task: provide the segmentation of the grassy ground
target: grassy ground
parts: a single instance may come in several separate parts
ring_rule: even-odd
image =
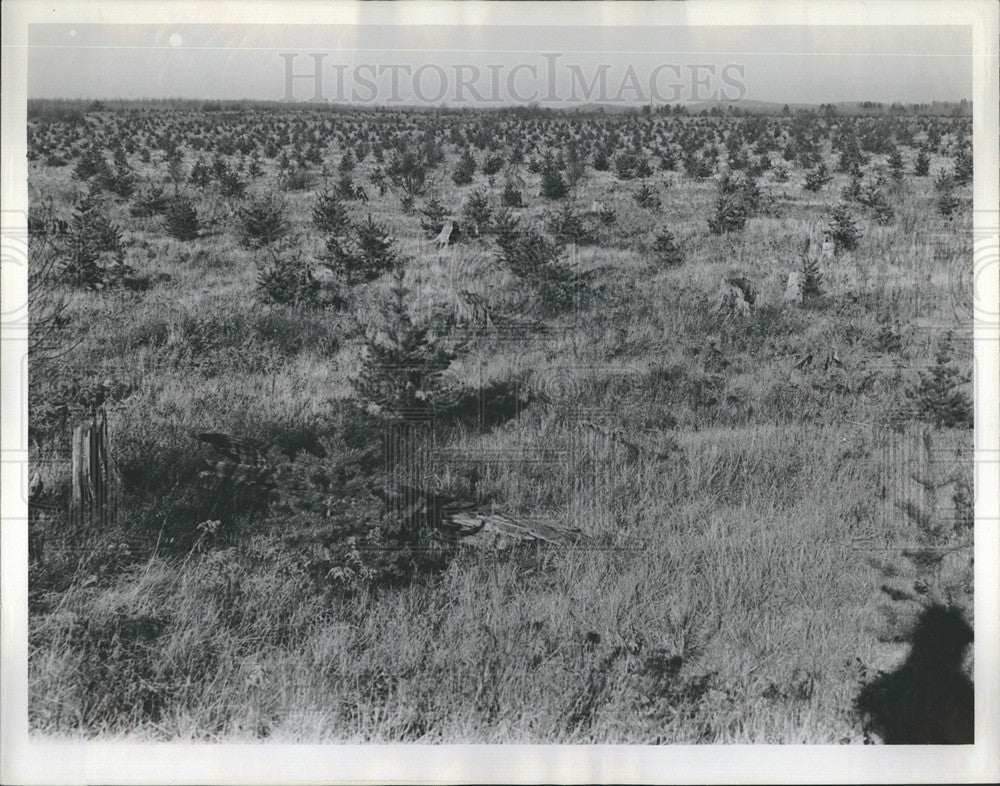
[[[438,251],[393,189],[381,196],[367,178],[377,165],[369,154],[351,175],[372,200],[346,202],[352,219],[384,221],[394,236],[414,321],[453,306],[458,292],[479,292],[497,315],[534,318],[534,328],[504,332],[495,324],[473,332],[446,374],[464,391],[501,391],[476,417],[440,421],[413,437],[423,445],[405,471],[426,485],[462,493],[475,466],[482,503],[510,515],[545,516],[585,532],[577,547],[522,546],[511,550],[456,549],[420,565],[347,534],[380,519],[372,501],[336,478],[351,459],[361,478],[385,472],[381,441],[408,429],[362,412],[351,380],[361,363],[361,331],[390,287],[390,275],[352,289],[348,307],[307,308],[263,302],[256,284],[261,255],[238,243],[237,200],[185,183],[204,225],[195,241],[169,238],[159,218],[133,218],[126,200],[109,200],[108,212],[121,227],[133,284],[96,291],[65,288],[70,318],[62,356],[32,366],[32,452],[45,492],[31,515],[31,725],[44,734],[195,740],[637,743],[861,742],[863,729],[851,706],[861,682],[906,654],[880,585],[907,567],[897,548],[925,537],[928,528],[896,503],[910,502],[948,525],[935,531],[938,545],[955,542],[961,528],[952,484],[934,498],[910,475],[942,470],[929,453],[956,464],[971,445],[970,429],[933,425],[933,412],[911,395],[941,349],[939,326],[956,324],[952,294],[970,270],[969,203],[949,220],[936,212],[933,178],[910,175],[915,147],[903,147],[908,175],[891,196],[896,218],[881,226],[859,211],[860,247],[822,262],[823,295],[801,306],[782,300],[788,273],[801,268],[802,243],[825,226],[848,176],[839,173],[816,194],[802,189],[804,170],[789,162],[790,181],[759,180],[773,205],[736,233],[710,234],[717,182],[659,170],[646,179],[661,195],[661,208],[640,209],[631,195],[639,183],[589,168],[568,199],[581,214],[599,199],[618,219],[568,257],[574,269],[595,271],[575,308],[531,314],[531,296],[502,263],[490,234]],[[69,528],[64,516],[68,487],[63,464],[72,426],[87,414],[75,391],[103,380],[114,452],[122,477],[118,517],[110,525]],[[191,432],[219,431],[282,448],[285,474],[308,487],[308,505],[289,490],[269,505],[235,504],[196,485],[210,452]],[[478,172],[469,186],[451,182],[459,147],[448,145],[417,207],[433,195],[455,210],[475,189],[486,188],[496,206],[503,179]],[[283,193],[295,246],[316,256],[324,239],[309,223],[323,165],[332,170],[344,152],[332,141],[312,189]],[[48,166],[42,157],[31,164],[31,199],[67,217],[80,187],[70,167]],[[759,296],[749,316],[715,312],[719,282],[734,275],[752,280]],[[522,224],[542,229],[560,204],[539,197],[540,178],[523,167]],[[654,233],[669,228],[683,248],[684,264],[665,268],[651,251]],[[164,157],[155,149],[150,163],[128,155],[142,187],[165,179]],[[279,164],[267,157],[250,193],[278,192]],[[219,130],[254,128],[252,112],[212,118]],[[972,365],[958,333],[946,363],[964,372]],[[952,165],[950,155],[934,154],[930,174]],[[547,120],[533,120],[533,132],[545,138]],[[188,171],[198,154],[182,146]],[[153,131],[163,118],[144,112]]]

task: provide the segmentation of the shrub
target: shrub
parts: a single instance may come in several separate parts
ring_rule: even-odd
[[[258,249],[271,245],[286,235],[290,227],[285,218],[285,205],[280,199],[270,196],[263,196],[252,199],[237,210],[239,242],[247,249]]]
[[[197,238],[200,228],[200,224],[196,210],[191,200],[185,196],[178,195],[171,199],[165,213],[165,226],[168,234],[175,239],[185,241]]]

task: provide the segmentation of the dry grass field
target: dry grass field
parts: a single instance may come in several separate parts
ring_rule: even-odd
[[[31,102],[28,129],[32,291],[29,723],[41,735],[184,741],[658,743],[858,743],[883,740],[855,703],[862,687],[902,662],[920,608],[955,606],[972,622],[971,345],[971,118],[878,106],[756,114],[737,112],[384,111],[236,105]],[[106,412],[114,471],[111,514],[69,520],[71,433],[97,412]],[[468,501],[480,523],[495,515],[543,538],[447,526],[431,496]],[[392,495],[400,483],[420,491],[402,504]],[[448,244],[435,241],[448,221],[455,228]]]

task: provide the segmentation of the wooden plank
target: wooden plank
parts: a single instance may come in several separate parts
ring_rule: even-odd
[[[72,449],[71,468],[72,490],[70,513],[71,523],[78,524],[82,522],[83,483],[81,463],[83,452],[84,426],[79,426],[74,429],[72,440]]]

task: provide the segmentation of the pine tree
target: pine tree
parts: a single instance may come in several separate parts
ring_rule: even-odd
[[[420,221],[422,230],[427,238],[432,239],[437,237],[444,227],[444,222],[449,211],[436,197],[432,197],[421,211],[424,217]]]
[[[433,333],[429,325],[418,325],[411,319],[406,303],[412,299],[412,292],[405,286],[403,267],[397,267],[394,273],[390,295],[383,303],[375,324],[368,326],[362,350],[362,362],[360,370],[352,379],[356,395],[369,411],[403,417],[422,417],[447,403],[440,374],[446,370],[456,355],[455,351],[447,347]]]
[[[325,190],[318,195],[312,214],[312,222],[315,228],[322,233],[340,236],[346,235],[350,227],[350,221],[347,210],[336,193],[329,190]]]
[[[920,149],[915,160],[914,169],[914,174],[917,176],[927,176],[929,172],[930,159],[925,150]]]
[[[260,249],[276,242],[287,234],[289,225],[285,218],[285,206],[281,200],[273,197],[263,196],[251,200],[237,210],[239,224],[238,231],[241,244],[247,249]]]
[[[640,208],[647,209],[658,209],[661,205],[660,197],[656,193],[647,183],[643,183],[637,190],[633,192],[633,199]]]
[[[89,289],[100,289],[106,284],[105,271],[100,261],[104,253],[117,253],[121,248],[121,231],[108,217],[103,206],[92,193],[83,196],[75,208],[68,233],[62,243],[62,255],[65,261],[62,273],[76,286]]]
[[[822,274],[818,259],[810,255],[807,250],[803,257],[802,268],[802,284],[801,289],[803,302],[807,302],[821,297],[823,293],[822,284]]]
[[[196,239],[199,233],[200,225],[196,209],[190,199],[182,195],[176,195],[169,203],[164,214],[167,233],[173,238],[184,241]]]
[[[560,200],[567,196],[569,189],[561,173],[557,164],[548,153],[541,172],[541,193],[543,197],[552,200]]]
[[[972,400],[962,387],[969,381],[952,363],[952,334],[947,332],[940,343],[935,356],[935,365],[926,371],[920,372],[918,384],[907,391],[907,396],[911,402],[919,419],[932,423],[935,428],[972,428],[973,420]]]
[[[856,223],[849,210],[845,204],[839,204],[834,209],[829,229],[830,234],[834,242],[836,251],[850,251],[856,249],[860,238]]]
[[[319,283],[314,279],[309,262],[299,254],[283,254],[269,251],[267,263],[259,270],[257,282],[259,291],[264,302],[276,303],[298,307],[303,306],[316,305],[319,291]]]
[[[476,163],[472,154],[469,150],[465,150],[460,158],[455,170],[452,175],[452,179],[455,184],[460,186],[469,184],[473,181],[473,177],[476,170]]]
[[[658,261],[665,266],[672,267],[682,264],[683,258],[681,250],[672,233],[666,230],[662,230],[656,236],[653,246],[653,251]]]
[[[492,210],[486,190],[476,190],[470,195],[461,215],[472,233],[477,236],[484,231],[489,231]]]
[[[504,189],[501,196],[501,203],[504,207],[519,208],[524,206],[522,193],[515,182],[511,179],[505,180]]]
[[[953,175],[953,179],[956,185],[965,185],[971,182],[973,177],[973,159],[971,153],[967,148],[963,147],[956,154],[954,160]]]
[[[890,169],[891,175],[894,180],[899,181],[903,179],[904,175],[904,162],[901,154],[898,148],[893,148],[888,158],[888,165]]]
[[[824,162],[819,162],[815,168],[807,172],[804,187],[807,191],[817,192],[827,183],[832,179]]]
[[[392,268],[396,261],[396,257],[392,247],[393,241],[388,232],[387,228],[377,222],[369,215],[366,222],[358,226],[356,231],[362,274],[366,280],[372,280]]]

